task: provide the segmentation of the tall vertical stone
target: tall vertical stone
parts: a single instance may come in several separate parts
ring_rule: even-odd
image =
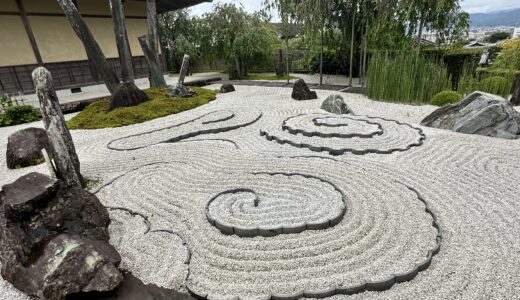
[[[71,187],[84,187],[83,180],[80,171],[80,164],[71,135],[67,126],[62,112],[59,103],[54,87],[52,77],[49,71],[43,67],[39,67],[33,71],[32,75],[36,92],[38,97],[43,118],[44,125],[52,145],[52,153],[56,166],[57,177],[63,181],[66,186]]]
[[[158,22],[157,13],[156,0],[147,0],[147,18],[148,28],[147,41],[154,58],[159,65],[158,42]]]
[[[190,59],[189,55],[185,54],[183,58],[182,66],[181,67],[180,74],[178,82],[180,84],[184,84],[185,78],[187,74],[189,66],[189,59]]]
[[[517,75],[514,85],[513,90],[513,94],[511,100],[510,99],[511,104],[515,105],[516,106],[520,105],[520,75]]]
[[[163,76],[160,65],[148,43],[148,39],[147,36],[142,36],[138,38],[138,39],[142,48],[144,55],[149,67],[150,71],[150,87],[166,87],[166,82]]]
[[[88,27],[82,18],[81,15],[72,0],[57,0],[57,1],[76,34],[83,44],[89,60],[91,61],[97,72],[102,78],[111,94],[113,94],[119,84],[119,80],[116,73],[108,62],[100,47],[94,38]]]
[[[116,41],[121,67],[122,78],[123,82],[134,82],[134,73],[133,66],[132,57],[125,21],[125,17],[121,0],[110,0],[110,5],[115,34]]]

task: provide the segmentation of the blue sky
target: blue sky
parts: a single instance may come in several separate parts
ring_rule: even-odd
[[[520,8],[520,0],[463,0],[462,3],[463,9],[471,13],[487,12],[507,9],[516,8]],[[195,15],[200,15],[211,10],[214,3],[221,2],[231,2],[240,3],[244,6],[247,11],[252,12],[261,9],[262,7],[263,0],[245,0],[241,1],[233,0],[213,0],[213,3],[207,3],[201,4],[196,6],[191,9],[191,13]]]

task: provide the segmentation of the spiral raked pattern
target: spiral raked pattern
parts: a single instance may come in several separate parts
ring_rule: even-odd
[[[456,133],[411,125],[425,131],[422,145],[389,154],[353,155],[372,149],[406,148],[420,132],[403,123],[416,124],[436,108],[428,106],[413,106],[371,101],[362,96],[343,95],[349,106],[360,115],[349,117],[379,124],[385,133],[373,137],[321,138],[283,132],[290,139],[313,139],[318,147],[337,139],[339,146],[358,147],[359,153],[347,152],[340,156],[330,156],[328,151],[278,144],[259,135],[260,130],[279,135],[284,120],[304,114],[311,115],[305,122],[291,119],[289,125],[296,129],[343,134],[372,134],[377,128],[365,123],[354,124],[340,116],[325,114],[319,109],[321,101],[293,102],[288,88],[239,87],[236,92],[219,95],[217,100],[197,109],[135,125],[101,130],[72,131],[84,176],[103,178],[103,185],[96,194],[107,207],[127,209],[117,216],[111,208],[111,237],[123,256],[123,265],[150,283],[178,289],[211,299],[270,299],[318,298],[332,295],[333,300],[356,299],[514,299],[520,292],[520,276],[515,276],[520,264],[519,190],[514,183],[520,172],[519,142]],[[338,224],[324,229],[307,229],[297,233],[283,233],[272,236],[242,236],[224,233],[208,221],[206,210],[209,200],[221,193],[230,198],[229,190],[246,189],[254,191],[236,195],[236,204],[244,203],[244,210],[218,198],[219,220],[232,216],[229,223],[236,225],[252,222],[256,209],[250,206],[255,194],[260,204],[300,199],[313,205],[314,199],[325,205],[336,202],[335,192],[321,192],[321,197],[312,197],[283,190],[285,180],[294,180],[299,188],[307,183],[305,177],[293,176],[272,183],[268,190],[259,189],[257,183],[265,178],[258,173],[298,174],[315,176],[337,187],[346,197],[346,211]],[[47,172],[44,165],[18,170],[7,170],[5,166],[5,142],[0,153],[0,180],[5,184],[30,171]],[[250,125],[215,133],[197,133],[197,128],[224,127],[236,118],[260,113],[262,117]],[[12,300],[28,299],[0,281],[0,294]],[[147,142],[126,140],[129,136],[162,130],[167,129]],[[192,127],[187,122],[217,111],[231,111],[234,117],[227,113],[215,115]],[[115,151],[106,147],[123,139],[129,143],[120,149],[139,148],[129,151]],[[30,124],[0,129],[0,135],[6,142],[8,134]],[[187,133],[200,135],[173,143],[163,142]],[[360,116],[376,116],[402,121],[385,124],[381,119]],[[360,142],[376,141],[371,147],[362,148]],[[322,100],[332,92],[317,91]],[[304,214],[302,218],[315,219],[315,214]],[[269,220],[287,220],[277,215]],[[316,183],[318,190],[329,185]],[[301,205],[291,207],[304,213]]]
[[[382,179],[358,168],[345,169],[341,174],[315,169],[315,163],[308,167],[297,166],[300,172],[291,172],[289,160],[281,161],[275,171],[261,171],[261,160],[250,163],[258,166],[247,172],[210,172],[204,167],[174,163],[161,163],[150,165],[128,172],[100,190],[97,196],[108,201],[111,206],[118,207],[124,203],[133,211],[149,211],[151,224],[178,224],[170,226],[179,229],[186,238],[192,254],[185,286],[194,295],[200,298],[221,299],[296,299],[304,297],[320,298],[338,294],[355,294],[370,290],[385,290],[400,282],[411,280],[428,267],[441,245],[442,236],[434,213],[418,194],[403,184]],[[149,186],[152,190],[142,190],[142,186]],[[237,160],[237,165],[243,165],[243,161]]]
[[[306,148],[318,152],[327,152],[332,155],[339,155],[350,153],[361,155],[370,153],[387,154],[399,151],[405,151],[423,144],[425,137],[422,130],[407,124],[392,120],[362,116],[332,116],[328,114],[321,114],[311,113],[292,116],[285,119],[280,126],[260,130],[260,134],[269,140],[299,148]]]
[[[332,184],[319,178],[310,175],[300,174],[268,173],[253,174],[256,179],[244,184],[248,188],[241,188],[222,192],[211,198],[206,207],[206,216],[209,222],[225,234],[235,234],[242,237],[271,236],[282,234],[298,233],[307,230],[325,229],[336,225],[341,221],[346,211],[346,196]]]
[[[205,134],[214,134],[233,130],[250,125],[260,119],[263,114],[259,111],[254,109],[249,111],[236,113],[230,110],[225,110],[213,111],[192,119],[173,125],[152,130],[147,132],[131,135],[114,140],[108,144],[108,148],[112,150],[135,150],[147,147],[161,143],[172,143]]]

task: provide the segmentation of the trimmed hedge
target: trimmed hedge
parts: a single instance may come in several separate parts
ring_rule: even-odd
[[[14,105],[12,106],[8,106],[4,111],[0,111],[0,127],[20,124],[38,121],[41,119],[41,114],[39,110],[29,105]]]
[[[431,101],[431,104],[437,106],[443,106],[447,104],[450,104],[458,102],[462,99],[462,95],[457,92],[449,90],[444,91],[440,92],[433,97]]]

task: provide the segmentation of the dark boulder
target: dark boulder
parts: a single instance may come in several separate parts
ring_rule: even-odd
[[[112,98],[109,104],[109,109],[110,111],[117,108],[135,106],[140,104],[150,99],[146,93],[141,90],[132,82],[124,82],[119,85],[113,93]]]
[[[520,74],[517,76],[514,84],[512,96],[510,100],[511,104],[516,106],[520,106]]]
[[[73,294],[66,298],[69,300],[90,300],[94,299],[99,300],[188,300],[197,299],[187,294],[180,293],[174,290],[162,288],[152,284],[145,285],[142,281],[137,278],[130,273],[125,272],[123,282],[113,291],[102,293],[97,292],[77,294]]]
[[[321,110],[322,109],[328,112],[336,114],[350,114],[354,113],[352,111],[344,101],[342,96],[340,95],[335,94],[328,97],[324,101],[321,106]]]
[[[421,121],[421,125],[431,127],[451,130],[457,132],[509,139],[517,139],[520,135],[520,113],[516,111],[511,104],[501,97],[483,92],[474,92],[458,103],[441,107]]]
[[[311,91],[303,79],[299,79],[293,84],[292,98],[296,100],[305,100],[318,99],[317,95],[315,91]]]
[[[1,273],[3,278],[25,293],[45,299],[60,299],[68,294],[84,291],[107,291],[116,287],[123,278],[117,268],[121,257],[109,243],[108,226],[110,222],[108,212],[95,196],[77,187],[64,187],[63,182],[52,179],[42,174],[32,173],[20,178],[13,183],[3,186],[0,195],[0,251]]]
[[[183,98],[187,98],[191,97],[197,93],[192,89],[182,84],[171,84],[173,85],[169,85],[166,91],[166,94],[171,97]]]
[[[234,92],[235,91],[235,87],[231,84],[227,83],[221,86],[220,91],[221,93],[225,93]]]
[[[7,167],[10,169],[25,167],[38,164],[43,162],[44,158],[41,151],[45,148],[48,153],[51,153],[52,148],[47,134],[45,130],[40,128],[26,128],[28,129],[19,130],[8,137],[6,156]]]

